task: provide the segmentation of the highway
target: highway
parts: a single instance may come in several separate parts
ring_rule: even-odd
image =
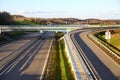
[[[88,32],[87,30],[83,31],[82,30],[75,32],[72,34],[71,33],[71,38],[76,46],[77,50],[78,50],[80,55],[85,58],[83,60],[87,66],[89,71],[90,71],[90,73],[93,78],[93,79],[104,80],[116,80],[120,79],[120,66],[113,61],[110,57],[106,55],[104,51],[103,51],[90,40],[89,39],[87,36]]]
[[[54,35],[54,33],[52,32],[48,32],[47,34],[43,33],[41,36],[40,32],[38,35],[38,33],[26,39],[27,41],[25,43],[20,41],[15,42],[15,43],[14,48],[15,46],[15,45],[19,45],[19,47],[16,46],[16,48],[14,50],[11,46],[8,50],[8,53],[10,50],[10,53],[6,54],[2,53],[2,51],[5,51],[6,47],[10,46],[12,44],[8,45],[10,44],[3,45],[0,49],[1,50],[0,54],[5,54],[0,56],[1,57],[1,61],[0,66],[2,63],[6,63],[6,65],[3,65],[3,68],[1,68],[0,73],[0,80],[42,80],[44,77],[44,73],[47,62],[49,55],[50,50],[52,43]],[[22,44],[23,43],[25,44]],[[10,56],[11,55],[13,56]]]
[[[22,52],[25,48],[26,47],[32,44],[36,39],[42,35],[43,34],[37,33],[29,33],[29,34],[18,40],[13,41],[6,44],[0,46],[0,69],[1,71],[3,67],[4,68],[5,65],[6,67],[7,63],[8,63],[15,58],[15,56],[19,55],[20,53],[21,55],[21,50]]]

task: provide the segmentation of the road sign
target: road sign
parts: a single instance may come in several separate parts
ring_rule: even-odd
[[[105,33],[105,39],[108,39],[106,40],[111,39],[111,31],[110,33],[108,28]]]

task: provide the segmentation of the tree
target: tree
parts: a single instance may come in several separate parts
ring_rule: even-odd
[[[0,12],[0,25],[6,25],[14,23],[13,22],[13,17],[7,12]]]

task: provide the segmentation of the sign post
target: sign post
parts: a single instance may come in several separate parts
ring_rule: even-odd
[[[107,44],[111,38],[111,33],[108,28],[105,33],[105,39],[107,40]]]
[[[109,40],[110,38],[111,40],[111,33],[108,28],[105,33],[105,39]]]

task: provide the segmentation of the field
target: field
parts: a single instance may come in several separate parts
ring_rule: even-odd
[[[110,32],[113,34],[111,34],[111,38],[112,39],[108,40],[108,44],[109,43],[115,47],[120,50],[120,30],[115,30]],[[105,35],[103,35],[102,36],[105,40]]]
[[[25,21],[14,21],[14,23],[12,24],[17,25],[37,25],[31,21],[23,20]]]
[[[117,55],[120,56],[120,29],[117,29],[117,30],[110,30],[111,33],[111,39],[108,40],[105,39],[105,31],[98,32],[94,33],[94,36],[96,36],[98,38],[98,41],[100,41],[103,45],[107,46],[110,50],[112,50],[114,53],[116,53]],[[120,59],[115,56],[106,50],[107,50],[103,49],[103,47],[100,46],[108,55],[111,56],[111,58],[113,58],[118,64],[120,64]],[[99,45],[98,45],[99,46]]]
[[[96,37],[100,39],[104,42],[106,43],[117,50],[118,50],[119,55],[120,54],[119,49],[120,51],[120,29],[116,30],[112,30],[110,31],[111,33],[111,39],[107,40],[105,38],[105,31],[99,32],[95,34]]]

